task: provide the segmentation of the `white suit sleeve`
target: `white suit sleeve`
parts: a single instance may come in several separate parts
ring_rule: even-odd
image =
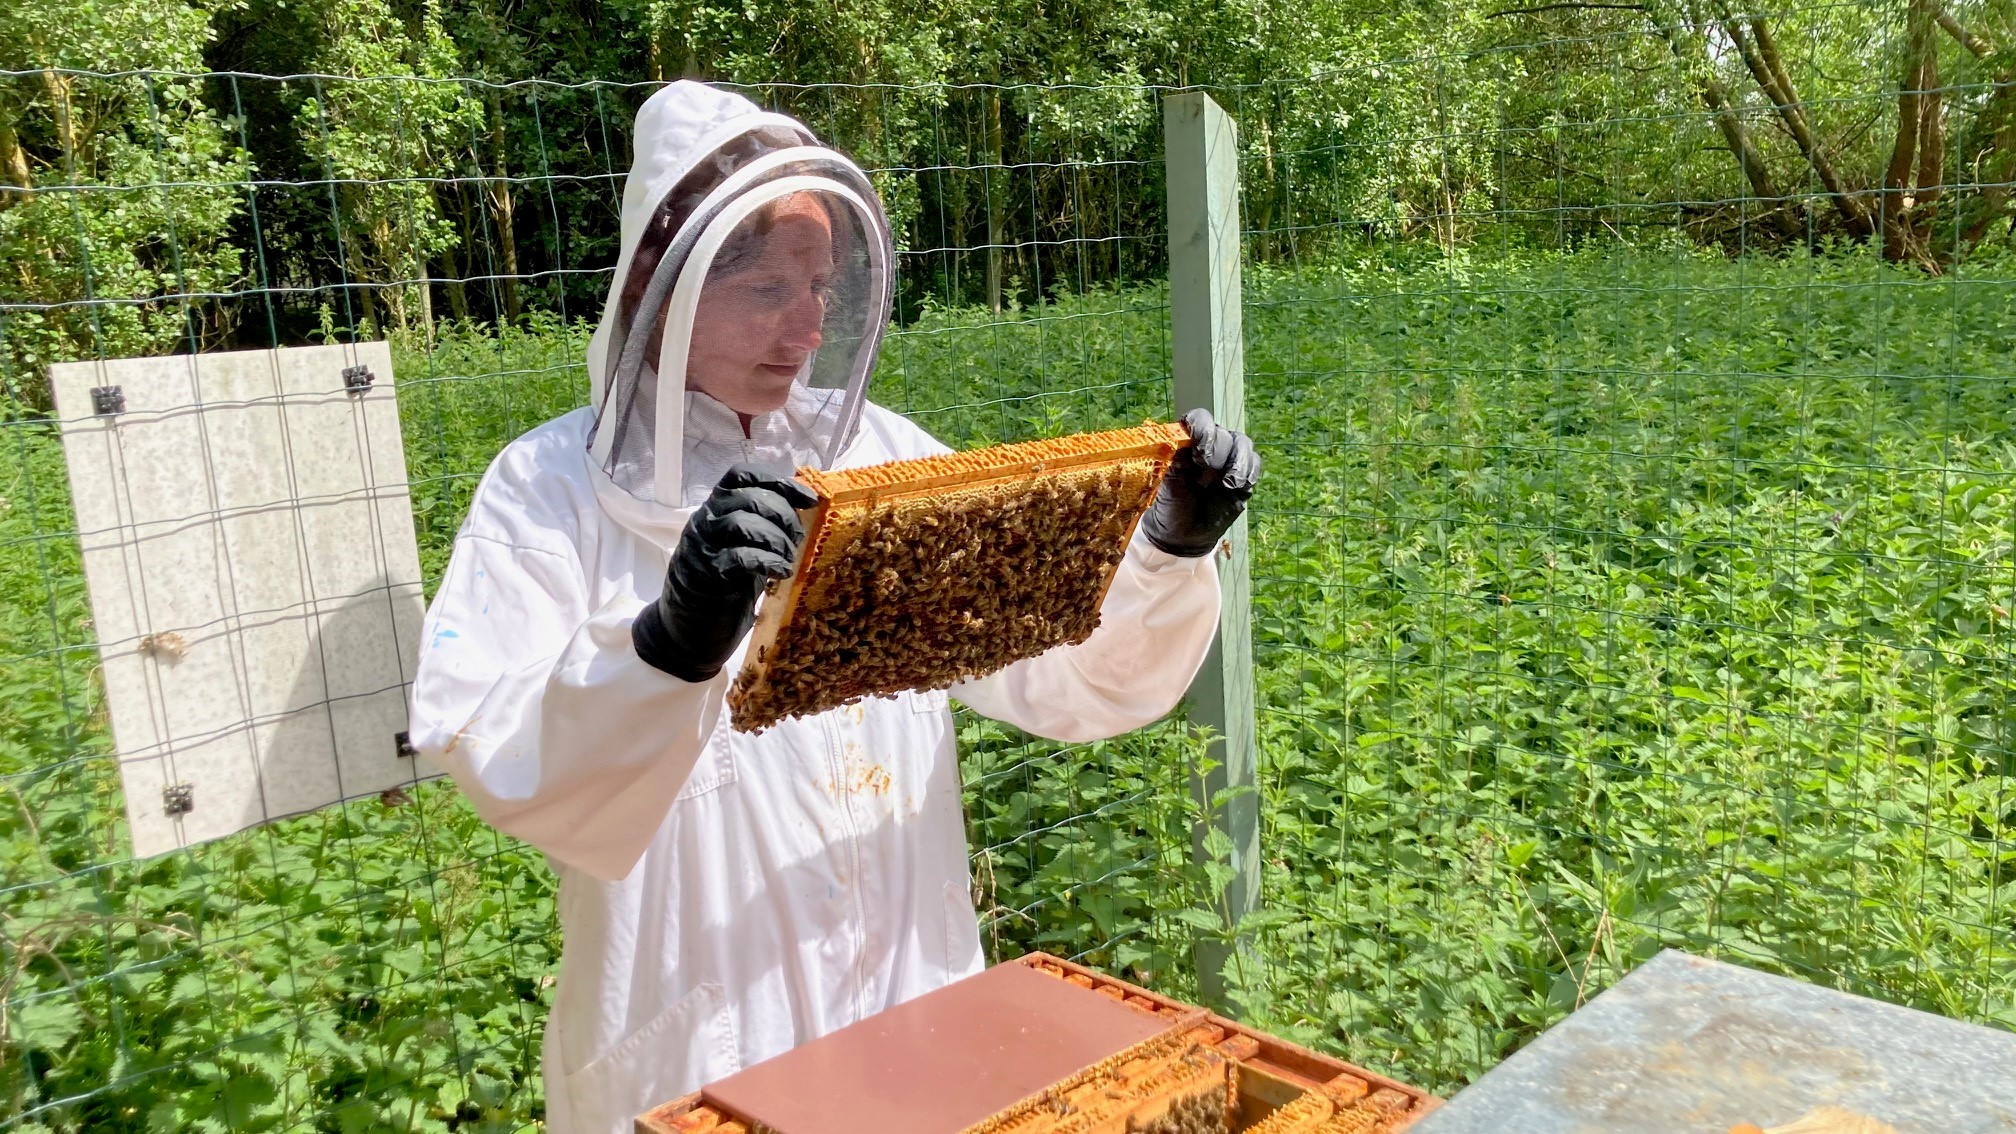
[[[572,554],[472,535],[464,530],[426,620],[413,694],[411,738],[418,751],[452,776],[486,821],[570,866],[610,882],[626,877],[653,838],[702,752],[719,715],[727,678],[692,685],[640,662],[630,642],[630,624],[642,603],[618,599],[594,610],[586,609],[581,571]]]
[[[1082,742],[1108,738],[1150,724],[1176,707],[1197,672],[1213,640],[1220,616],[1220,591],[1214,556],[1182,559],[1154,548],[1137,532],[1116,574],[1101,610],[1101,625],[1084,643],[1058,648],[953,688],[951,694],[981,714],[1055,741]]]

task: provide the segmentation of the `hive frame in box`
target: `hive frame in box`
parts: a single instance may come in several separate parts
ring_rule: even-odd
[[[1168,1021],[1169,1029],[1085,1069],[971,1127],[947,1134],[1114,1134],[1125,1129],[1159,1130],[1156,1123],[1140,1126],[1144,1106],[1172,1096],[1163,1089],[1188,1075],[1199,1080],[1176,1085],[1194,1096],[1211,1069],[1233,1064],[1225,1078],[1225,1100],[1234,1130],[1247,1134],[1398,1134],[1441,1105],[1441,1100],[1418,1089],[1053,956],[1036,952],[1013,961]],[[634,1134],[787,1134],[714,1109],[703,1089],[657,1107],[636,1118]],[[1129,1074],[1146,1070],[1160,1081],[1150,1084]]]
[[[1213,1013],[1205,1013],[1203,1023],[1223,1029],[1228,1037],[1245,1037],[1255,1045],[1253,1056],[1241,1058],[1243,1063],[1259,1063],[1279,1077],[1304,1086],[1325,1085],[1345,1073],[1365,1081],[1372,1090],[1391,1089],[1411,1096],[1422,1113],[1441,1105],[1441,1100],[1419,1089],[1339,1059],[1309,1049]],[[1168,1017],[1199,1010],[1161,994],[1106,975],[1082,965],[1037,951],[1018,958],[1016,962],[1048,972],[1053,968],[1066,979],[1090,980],[1095,991],[1118,997],[1132,1006]]]
[[[829,472],[803,468],[797,475],[820,499],[801,515],[807,533],[793,577],[772,586],[753,629],[744,666],[728,696],[732,719],[739,731],[758,731],[786,717],[829,709],[866,697],[948,686],[1089,635],[1126,546],[1176,452],[1191,442],[1183,425],[1153,424]],[[1079,539],[1079,566],[1095,568],[1087,575],[1043,571],[997,580],[1010,589],[1031,587],[1021,620],[972,620],[971,639],[960,639],[965,657],[935,673],[923,674],[934,654],[923,615],[946,608],[941,590],[862,604],[844,572],[856,547],[869,545],[889,523],[906,538],[945,518],[922,510],[933,504],[969,508],[970,536],[1005,535],[1004,526],[1027,521],[1026,505]],[[861,655],[853,677],[820,671],[824,689],[803,693],[804,674],[818,668],[802,658],[819,622],[859,616],[878,604],[908,615],[914,649],[879,648]],[[1066,502],[1086,500],[1088,491],[1108,504],[1098,531],[1069,526]],[[902,670],[900,677],[868,677],[870,657],[875,666]],[[1035,587],[1044,587],[1056,610],[1047,609]]]

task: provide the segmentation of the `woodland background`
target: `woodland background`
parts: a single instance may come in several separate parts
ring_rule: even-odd
[[[1658,231],[1735,253],[1859,241],[1931,275],[2008,239],[2016,128],[2016,16],[2007,0],[1860,0],[1752,10],[1721,0],[1517,4],[1431,0],[1407,4],[1254,0],[948,2],[920,10],[861,0],[521,0],[83,0],[8,5],[0,30],[0,304],[6,305],[5,347],[20,397],[37,401],[36,368],[91,347],[111,354],[304,340],[339,276],[355,320],[398,329],[454,318],[580,313],[598,302],[617,233],[613,181],[627,166],[630,115],[655,82],[684,76],[747,84],[759,99],[799,113],[879,173],[905,249],[968,254],[906,257],[904,319],[926,302],[986,304],[1157,274],[1160,264],[1159,90],[1201,84],[1234,110],[1244,129],[1250,255],[1275,263],[1339,241],[1422,240],[1446,250],[1509,240],[1545,246]]]

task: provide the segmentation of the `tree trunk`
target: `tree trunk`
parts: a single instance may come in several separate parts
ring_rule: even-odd
[[[1928,0],[1910,0],[1907,12],[1907,44],[1904,70],[1898,97],[1897,131],[1885,175],[1882,209],[1883,247],[1885,258],[1893,262],[1912,262],[1935,274],[1939,267],[1927,254],[1915,229],[1913,174],[1920,152],[1928,62],[1932,49],[1930,30],[1933,24]]]
[[[1938,24],[1944,29],[1958,42],[1977,58],[1984,58],[1993,53],[1992,44],[1963,27],[1943,6],[1938,6],[1935,13]]]
[[[1936,48],[1928,42],[1921,87],[1919,129],[1919,152],[1917,160],[1916,203],[1920,209],[1939,198],[1944,185],[1945,140],[1944,135],[1943,100]]]
[[[414,233],[413,257],[417,271],[417,296],[419,303],[419,318],[425,340],[431,348],[435,340],[432,270],[431,261]]]
[[[986,216],[986,262],[985,283],[988,306],[997,314],[1001,311],[1003,299],[1004,239],[1003,201],[1005,190],[1001,183],[1005,177],[1000,94],[999,89],[990,89],[986,94],[982,121],[983,147],[988,168],[983,176]]]
[[[451,245],[443,249],[442,257],[444,276],[444,289],[448,298],[452,318],[459,323],[466,323],[469,318],[466,290],[461,266],[455,246]]]
[[[487,197],[497,231],[501,264],[501,285],[505,319],[508,324],[516,324],[520,314],[519,273],[513,214],[514,208],[508,169],[506,137],[499,93],[493,88],[488,95],[489,132],[493,150],[492,178],[487,187]]]
[[[1982,240],[1991,224],[2002,215],[2011,197],[2011,181],[2016,178],[2016,84],[1998,86],[1983,117],[1999,122],[1971,179],[1979,188],[1974,218],[1968,222],[1960,238],[1961,247],[1955,249],[1955,257]]]
[[[1916,86],[1918,62],[1914,56],[1907,66],[1906,77],[1898,96],[1897,128],[1891,156],[1886,168],[1881,212],[1886,259],[1904,260],[1910,241],[1908,222],[1904,219],[1910,203],[1907,195],[1917,147],[1917,133],[1920,121],[1919,96]]]
[[[1774,184],[1761,152],[1750,137],[1726,92],[1717,81],[1709,80],[1702,84],[1701,97],[1712,113],[1719,131],[1738,160],[1755,196],[1778,218],[1778,225],[1789,237],[1798,235],[1789,219],[1782,212],[1783,197]]]
[[[423,248],[417,231],[413,237],[420,286],[421,312],[428,343],[432,345],[435,335],[434,321],[435,311],[432,292],[435,284],[434,264]],[[428,182],[424,185],[429,217],[446,220],[446,211],[442,206],[438,183]],[[441,278],[444,282],[455,274],[453,270],[453,243],[460,236],[458,230],[443,242]]]
[[[376,303],[375,289],[370,285],[360,246],[362,238],[354,233],[346,236],[343,232],[343,215],[356,213],[356,186],[346,185],[339,191],[338,238],[350,292],[355,296],[356,306],[349,313],[353,321],[350,329],[354,340],[375,332],[379,324]]]
[[[33,188],[33,176],[11,118],[0,117],[0,178],[7,184],[24,190]],[[27,194],[0,191],[0,210],[27,201]]]
[[[77,133],[72,115],[72,105],[69,97],[70,79],[52,69],[42,71],[44,86],[52,104],[57,141],[73,180],[78,174]]]
[[[392,327],[403,332],[409,325],[407,298],[411,268],[410,258],[404,255],[395,230],[389,221],[381,220],[371,230],[372,243],[378,249],[380,262],[383,267],[385,292],[383,297],[390,310]]]
[[[1269,123],[1263,120],[1256,129],[1262,160],[1261,176],[1265,191],[1255,195],[1259,203],[1252,222],[1258,237],[1257,255],[1260,259],[1270,261],[1275,257],[1276,243],[1273,229],[1275,204],[1278,196],[1274,164],[1274,151]]]
[[[467,323],[469,315],[464,274],[458,251],[463,235],[472,231],[465,198],[458,182],[454,196],[459,222],[455,228],[455,238],[447,243],[442,252],[443,280],[451,311],[451,317],[459,323]],[[439,198],[437,190],[437,210]]]

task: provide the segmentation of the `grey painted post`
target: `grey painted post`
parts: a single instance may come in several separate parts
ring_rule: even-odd
[[[1202,406],[1228,428],[1244,429],[1240,216],[1235,122],[1202,91],[1168,96],[1164,105],[1169,225],[1173,394],[1177,413]],[[1192,790],[1205,805],[1222,789],[1257,785],[1251,656],[1250,593],[1246,522],[1243,518],[1231,531],[1218,559],[1224,605],[1217,640],[1189,694],[1192,721],[1217,733],[1212,755],[1218,766],[1207,775],[1192,775]],[[1235,921],[1256,908],[1259,892],[1258,797],[1251,789],[1215,811],[1193,830],[1193,855],[1206,860],[1205,838],[1213,825],[1230,837],[1234,877],[1220,896],[1221,912]],[[1204,999],[1214,1007],[1232,1009],[1220,974],[1229,953],[1223,942],[1199,942],[1197,960]]]

